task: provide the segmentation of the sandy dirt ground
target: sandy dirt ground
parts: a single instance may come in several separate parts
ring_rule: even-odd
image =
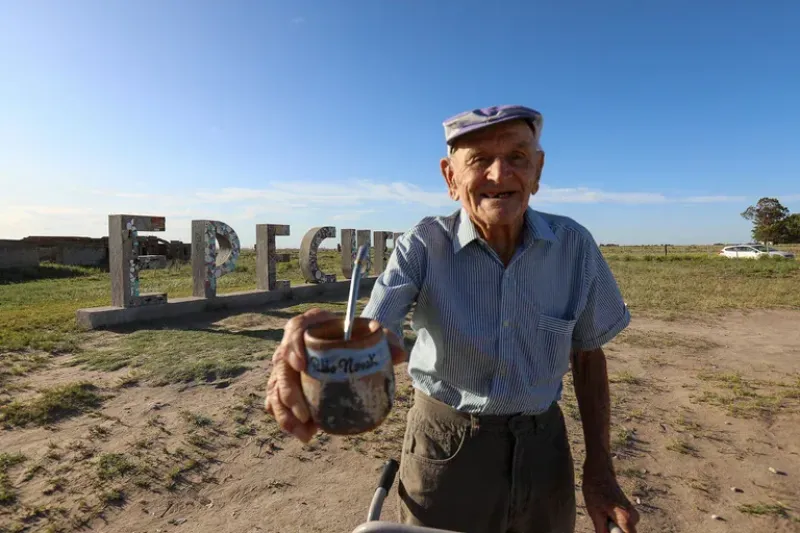
[[[363,520],[384,460],[398,456],[411,392],[403,367],[398,367],[398,402],[389,422],[371,434],[348,438],[320,436],[307,446],[284,436],[262,409],[264,384],[270,368],[267,360],[235,379],[199,385],[151,386],[126,379],[127,368],[111,373],[82,370],[65,357],[52,367],[17,378],[21,397],[35,393],[36,388],[87,379],[101,387],[108,399],[96,412],[67,419],[47,427],[0,429],[0,452],[24,454],[25,460],[5,468],[17,502],[0,507],[0,531],[78,531],[222,533],[226,532],[347,533]],[[641,514],[641,532],[800,532],[800,312],[788,311],[736,312],[687,322],[635,317],[630,329],[608,346],[613,412],[612,440],[619,479]],[[562,406],[567,416],[576,463],[583,459],[583,446],[576,405],[568,382]],[[250,313],[239,322],[254,330],[280,327],[285,319]],[[395,519],[396,495],[393,491],[384,509],[384,518]],[[591,524],[580,506],[577,532],[591,532]]]

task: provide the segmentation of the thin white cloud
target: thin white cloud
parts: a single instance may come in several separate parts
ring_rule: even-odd
[[[68,206],[58,205],[16,205],[5,209],[13,213],[35,216],[41,215],[46,216],[83,216],[92,214],[96,209],[89,207]]]
[[[107,196],[122,198],[135,198],[139,199],[150,198],[156,198],[157,195],[150,193],[143,193],[123,191],[119,191],[96,189],[89,191],[92,195]]]
[[[552,188],[543,185],[540,190],[534,197],[537,203],[563,204],[570,203],[608,203],[631,204],[651,204],[666,203],[670,200],[662,194],[658,193],[628,192],[613,192],[583,188]]]
[[[747,198],[744,196],[733,196],[720,195],[716,196],[693,196],[685,198],[682,201],[690,203],[711,203],[746,202]]]
[[[323,182],[273,183],[263,189],[241,188],[224,188],[218,191],[200,191],[195,193],[194,197],[204,202],[227,203],[235,203],[254,200],[273,205],[284,205],[289,202],[300,203],[310,206],[356,206],[370,202],[381,202],[406,204],[410,203],[424,205],[430,207],[444,207],[454,203],[445,192],[427,191],[413,184],[403,182],[379,183],[367,180],[353,180],[337,183]]]
[[[344,221],[355,221],[360,220],[363,216],[369,214],[377,212],[375,209],[364,209],[360,210],[353,210],[331,216],[332,220],[341,222]]]
[[[377,183],[366,180],[358,180],[353,183],[354,188],[358,191],[358,196],[364,200],[372,199],[373,201],[394,202],[405,204],[414,203],[436,208],[454,205],[454,201],[443,191],[425,191],[416,185],[404,182],[394,182],[387,184]]]
[[[304,17],[300,16],[292,18],[291,20],[292,24],[298,25],[306,22],[306,20]]]
[[[200,191],[188,196],[207,203],[237,203],[258,200],[261,204],[278,205],[285,205],[290,202],[308,205],[357,205],[359,198],[348,193],[346,188],[339,186],[327,184],[303,184],[295,186],[284,184],[271,184],[269,188],[263,189],[237,188],[224,188],[217,191]]]

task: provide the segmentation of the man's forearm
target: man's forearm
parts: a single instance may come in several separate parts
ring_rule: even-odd
[[[586,462],[595,467],[611,469],[610,444],[610,399],[606,361],[605,355],[601,347],[594,350],[573,352],[571,356],[574,387],[582,422],[584,437],[586,445]]]

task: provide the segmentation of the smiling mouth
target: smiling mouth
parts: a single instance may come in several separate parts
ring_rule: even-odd
[[[507,198],[513,195],[515,193],[513,192],[503,192],[499,193],[495,193],[489,194],[485,193],[481,195],[481,198],[492,199],[500,199]]]

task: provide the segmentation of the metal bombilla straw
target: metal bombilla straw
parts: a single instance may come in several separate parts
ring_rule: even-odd
[[[360,282],[366,267],[366,263],[368,259],[368,247],[362,244],[358,249],[354,263],[349,295],[344,323],[344,340],[348,341],[351,339],[353,324],[355,318],[356,304],[358,299]]]

